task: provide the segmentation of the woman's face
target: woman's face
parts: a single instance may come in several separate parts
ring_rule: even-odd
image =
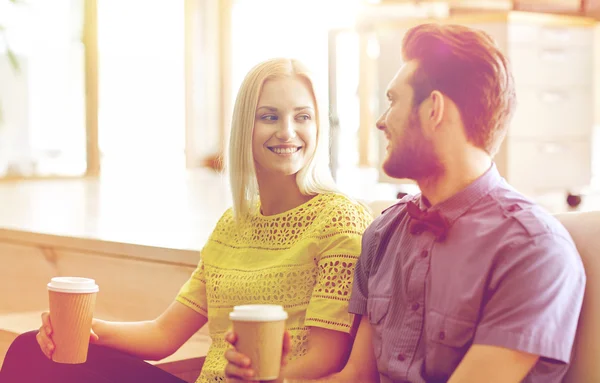
[[[305,166],[316,149],[317,129],[315,118],[315,103],[308,84],[305,80],[297,77],[291,77],[265,81],[263,85],[256,111],[252,146],[257,175],[265,174],[287,176],[295,174]]]

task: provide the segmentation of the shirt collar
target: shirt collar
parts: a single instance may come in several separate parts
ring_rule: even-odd
[[[422,210],[438,210],[448,221],[450,225],[472,207],[478,201],[483,197],[489,194],[499,183],[502,179],[494,162],[489,169],[482,175],[466,187],[449,198],[431,207],[427,200],[422,194],[418,194],[414,200]]]

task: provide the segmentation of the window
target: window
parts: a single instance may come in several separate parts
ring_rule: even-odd
[[[0,124],[0,177],[65,176],[83,175],[86,170],[85,89],[84,82],[84,46],[82,40],[83,12],[83,0],[30,0],[16,3],[0,0],[0,23],[4,28],[6,41],[18,60],[20,70],[16,71],[10,66],[4,39],[0,39],[0,104],[3,112]]]
[[[99,110],[99,144],[101,157],[102,174],[141,172],[154,173],[185,169],[185,130],[184,1],[160,0],[98,0]]]

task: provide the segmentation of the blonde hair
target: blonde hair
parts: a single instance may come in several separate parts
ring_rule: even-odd
[[[329,143],[327,130],[320,118],[320,111],[311,73],[299,60],[283,58],[275,58],[260,63],[251,69],[244,79],[239,89],[234,107],[229,145],[228,168],[232,197],[234,218],[243,219],[247,217],[257,205],[259,197],[259,193],[252,147],[252,141],[256,110],[263,85],[266,81],[286,77],[297,77],[305,80],[309,87],[315,103],[315,120],[317,128],[317,137],[315,151],[306,164],[296,175],[296,182],[301,193],[305,195],[313,195],[323,193],[339,193],[329,170]]]

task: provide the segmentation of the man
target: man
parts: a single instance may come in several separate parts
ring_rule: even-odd
[[[423,194],[405,197],[378,217],[363,235],[362,253],[356,268],[350,310],[360,322],[351,354],[345,367],[339,372],[313,382],[353,382],[548,383],[560,382],[568,369],[585,286],[585,275],[580,258],[569,234],[554,218],[509,186],[499,174],[492,160],[505,135],[515,102],[513,79],[506,59],[487,34],[463,26],[427,24],[412,28],[403,40],[404,64],[391,82],[388,91],[389,107],[376,124],[388,139],[387,156],[382,168],[392,177],[414,179]],[[240,376],[250,361],[231,350],[226,356],[231,361],[226,373],[231,377]],[[284,373],[281,381],[298,383]],[[231,333],[230,341],[235,344],[235,335]]]

